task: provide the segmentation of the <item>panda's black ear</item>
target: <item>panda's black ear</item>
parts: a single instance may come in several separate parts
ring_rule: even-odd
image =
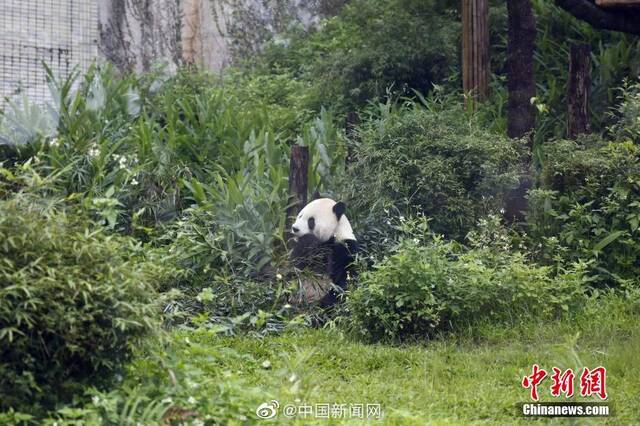
[[[333,207],[333,211],[335,214],[338,220],[340,220],[340,219],[345,212],[346,210],[346,205],[342,202],[337,202]]]

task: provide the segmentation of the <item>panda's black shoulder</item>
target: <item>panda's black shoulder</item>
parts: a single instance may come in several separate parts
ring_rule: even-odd
[[[333,238],[328,242],[324,244],[330,244],[334,251],[341,253],[343,253],[348,256],[352,257],[356,255],[359,249],[359,246],[357,241],[353,239],[338,241]]]
[[[358,250],[358,244],[356,240],[334,241],[331,243],[332,251],[331,261],[330,270],[331,268],[330,275],[342,275],[348,267],[354,260]]]
[[[350,239],[342,242],[342,243],[346,248],[349,254],[350,253],[353,257],[357,254],[359,250],[359,246],[357,241],[352,239]]]

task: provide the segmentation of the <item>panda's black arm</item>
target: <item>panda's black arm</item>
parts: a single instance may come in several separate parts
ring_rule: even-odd
[[[330,277],[334,285],[330,291],[326,294],[320,302],[321,307],[331,306],[337,302],[340,294],[346,290],[348,282],[347,277],[355,275],[355,268],[352,266],[359,248],[356,240],[348,240],[341,243],[337,242],[333,244],[333,250],[331,258],[328,265]]]
[[[353,263],[358,249],[357,242],[353,240],[348,240],[348,241],[333,244],[333,251],[330,262],[329,269],[329,274],[333,282],[340,287],[345,288],[347,273],[353,271]]]

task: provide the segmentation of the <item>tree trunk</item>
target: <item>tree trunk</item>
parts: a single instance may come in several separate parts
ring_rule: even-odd
[[[571,49],[569,69],[569,75],[567,99],[568,105],[568,138],[574,138],[579,134],[589,133],[588,106],[588,99],[590,84],[590,56],[591,48],[587,45],[573,45]]]
[[[535,45],[535,38],[536,34],[535,21],[530,0],[507,0],[508,18],[507,74],[508,80],[508,135],[513,138],[522,138],[533,130],[535,123],[535,109],[531,102],[531,98],[535,96],[535,86],[533,72],[533,56]]]
[[[484,100],[488,96],[489,88],[489,42],[488,19],[488,0],[462,0],[462,29],[463,27],[462,56],[463,90],[465,94],[471,93],[473,101],[469,103],[465,98],[466,106],[475,105],[475,100]]]
[[[514,138],[527,137],[529,150],[523,165],[523,174],[519,186],[510,193],[505,201],[505,218],[509,221],[519,221],[524,219],[524,213],[527,208],[526,194],[532,185],[532,178],[530,160],[533,141],[532,134],[535,123],[535,109],[530,100],[535,96],[535,85],[533,71],[533,57],[536,33],[535,20],[530,0],[507,0],[508,18],[508,35],[507,58],[508,97],[507,130],[509,137]]]
[[[286,233],[289,234],[289,228],[292,223],[292,218],[295,218],[299,212],[307,204],[308,179],[309,157],[309,148],[293,144],[291,148],[289,182],[289,192],[291,199],[291,205],[287,210]]]
[[[347,139],[347,153],[346,157],[345,162],[348,165],[356,161],[353,152],[353,145],[358,139],[357,127],[360,122],[360,118],[358,113],[354,111],[347,113],[345,124],[345,131]]]

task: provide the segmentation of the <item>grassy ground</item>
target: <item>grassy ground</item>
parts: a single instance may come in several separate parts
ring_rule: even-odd
[[[255,419],[255,409],[260,403],[274,399],[280,402],[280,413],[273,423],[283,422],[283,405],[346,404],[381,404],[383,424],[462,424],[475,423],[508,424],[530,423],[517,415],[516,403],[530,401],[528,391],[520,386],[522,377],[531,373],[532,364],[536,363],[550,372],[553,366],[581,371],[584,366],[592,368],[601,365],[607,367],[607,388],[613,415],[606,419],[551,419],[549,423],[640,424],[640,326],[636,309],[617,299],[594,304],[578,316],[553,323],[539,324],[530,321],[511,327],[487,325],[459,331],[456,335],[417,344],[398,346],[379,344],[367,344],[349,339],[336,330],[301,330],[262,339],[251,337],[219,337],[206,331],[174,332],[171,351],[179,367],[178,380],[186,381],[192,390],[191,407],[204,418],[208,412],[214,419],[227,418],[232,423],[263,423],[268,421]],[[348,419],[344,420],[298,419],[293,422],[327,424],[358,423],[363,420]],[[143,381],[155,372],[145,372],[145,359],[140,357],[133,365],[138,378]],[[551,400],[549,377],[539,389],[543,400]],[[574,384],[579,394],[579,377]],[[578,396],[575,401],[590,401]]]

